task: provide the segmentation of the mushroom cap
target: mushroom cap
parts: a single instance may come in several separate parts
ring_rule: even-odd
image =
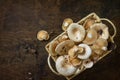
[[[73,47],[74,46],[74,42],[71,40],[66,40],[61,42],[56,46],[55,51],[55,52],[59,54],[60,55],[67,54],[69,49]]]
[[[100,38],[97,40],[96,41],[91,48],[92,48],[95,53],[99,55],[102,55],[105,50],[106,52],[108,44],[107,40],[103,39],[104,38]]]
[[[63,31],[66,31],[68,27],[72,22],[73,24],[73,20],[69,18],[65,18],[67,19],[64,19],[62,26]]]
[[[106,49],[108,45],[108,44],[107,40],[103,39],[104,38],[99,38],[99,40],[98,38],[94,44],[93,43],[93,48],[98,49],[106,50]]]
[[[61,36],[58,38],[59,43],[60,42],[67,40],[68,38],[67,34],[65,34]]]
[[[84,39],[85,35],[85,30],[83,26],[78,24],[79,23],[72,23],[72,25],[71,23],[67,29],[68,37],[75,42],[80,42]]]
[[[85,40],[82,42],[87,44],[89,45],[92,44],[96,41],[98,36],[96,30],[92,29],[88,30]]]
[[[48,40],[49,39],[49,35],[47,31],[43,30],[40,30],[37,34],[37,39],[41,41],[44,40]]]
[[[85,49],[85,53],[84,54],[80,54],[79,53],[78,58],[83,59],[87,59],[91,56],[92,52],[91,48],[86,44],[80,44],[77,46],[82,47]]]
[[[56,63],[56,68],[58,72],[62,75],[66,76],[70,76],[70,75],[74,74],[77,69],[77,68],[72,65],[73,64],[68,63],[67,57],[69,56],[67,55],[63,55],[65,56],[61,56],[57,58]]]
[[[102,55],[104,51],[100,49],[97,49],[93,51],[96,53],[96,54],[101,56]]]
[[[84,64],[85,68],[91,68],[94,64],[94,62],[89,59],[87,59],[83,61],[83,66]]]
[[[100,36],[100,38],[107,39],[109,38],[109,33],[108,28],[105,24],[101,23],[96,23],[91,26],[89,27],[96,30]]]
[[[49,50],[51,55],[54,56],[58,54],[55,52],[55,50],[56,46],[60,43],[57,41],[52,41],[49,46]]]
[[[81,64],[81,60],[79,58],[75,58],[71,60],[72,65],[75,66],[79,66]]]
[[[83,25],[85,29],[91,28],[89,27],[95,23],[95,20],[91,19],[87,19]]]
[[[76,45],[74,46],[70,49],[68,50],[68,54],[70,57],[71,58],[75,58],[77,56],[76,52],[78,51],[78,47]]]
[[[94,61],[94,63],[96,63],[100,57],[100,55],[99,55],[94,52],[92,52],[92,54],[90,58],[90,59]]]

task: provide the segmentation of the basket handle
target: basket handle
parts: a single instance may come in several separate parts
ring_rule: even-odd
[[[59,73],[55,71],[51,65],[50,59],[51,55],[49,53],[48,60],[47,58],[48,65],[52,72],[56,74],[57,75],[61,75]]]
[[[114,30],[114,33],[111,37],[112,41],[113,40],[115,36],[117,31],[116,32],[116,28],[115,25],[108,19],[104,18],[100,18],[101,21],[105,21],[109,22],[112,26]]]

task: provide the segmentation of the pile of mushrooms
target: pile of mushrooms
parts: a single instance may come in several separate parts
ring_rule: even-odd
[[[94,64],[107,50],[109,34],[108,27],[100,21],[101,22],[96,22],[95,19],[90,18],[85,20],[84,24],[74,23],[72,19],[68,18],[66,19],[65,19],[63,23],[62,28],[64,32],[63,34],[59,36],[54,40],[49,43],[49,52],[51,56],[56,57],[57,57],[55,61],[55,66],[58,73],[64,76],[70,76],[75,74],[77,70],[83,68],[88,69],[86,68],[91,68]]]

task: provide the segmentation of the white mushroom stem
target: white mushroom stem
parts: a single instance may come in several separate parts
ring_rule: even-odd
[[[93,61],[92,61],[89,59],[83,61],[83,66],[84,64],[85,68],[91,68],[93,65],[94,64]]]
[[[78,58],[83,59],[88,59],[92,53],[92,51],[90,47],[86,44],[79,44],[79,47],[83,47],[85,49],[85,53],[84,54],[80,54],[79,53]]]
[[[65,56],[61,56],[57,58],[56,63],[56,68],[58,72],[62,75],[66,76],[70,76],[70,75],[74,74],[77,69],[76,67],[75,67],[71,64],[67,62],[67,55],[63,55]]]

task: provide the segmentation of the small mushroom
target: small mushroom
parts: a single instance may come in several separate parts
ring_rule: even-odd
[[[85,29],[91,28],[89,27],[95,23],[95,20],[93,19],[87,19],[83,25]]]
[[[97,39],[98,36],[96,30],[92,29],[91,29],[89,30],[88,30],[85,40],[83,41],[84,43],[89,45],[94,43]]]
[[[70,24],[70,25],[67,30],[68,36],[70,39],[71,40],[73,40],[75,42],[80,42],[84,39],[85,35],[85,30],[83,26],[78,24],[79,23],[74,23]]]
[[[78,58],[74,58],[76,59],[72,59],[71,62],[73,66],[79,66],[81,64],[81,60]]]
[[[48,40],[49,39],[49,35],[47,31],[43,30],[40,30],[37,34],[37,39],[41,41],[44,40]]]
[[[80,44],[77,46],[82,47],[86,50],[85,51],[84,54],[80,54],[79,53],[78,58],[83,59],[87,59],[91,56],[92,52],[91,48],[86,44]]]
[[[58,53],[60,55],[67,54],[69,49],[73,47],[74,46],[74,42],[70,40],[66,40],[61,42],[56,46],[55,50],[57,54]]]
[[[74,46],[70,49],[68,50],[68,54],[70,57],[71,58],[75,58],[77,56],[76,52],[78,51],[78,47],[76,45]]]
[[[76,46],[73,46],[70,50],[69,48],[68,54],[70,57],[70,59],[76,58],[78,54],[82,53],[84,51],[83,48],[75,45]]]
[[[65,34],[61,36],[58,38],[59,43],[60,42],[64,41],[68,39],[68,36]]]
[[[77,68],[68,62],[68,55],[63,55],[65,56],[61,56],[57,58],[56,63],[56,68],[57,70],[61,75],[68,76],[72,75],[76,72]]]
[[[51,55],[54,56],[58,54],[55,52],[55,50],[56,46],[60,43],[57,41],[52,41],[49,46],[49,50]]]
[[[87,59],[83,61],[83,66],[86,68],[90,68],[94,65],[93,61],[89,60],[91,59]]]
[[[68,27],[72,22],[73,24],[73,20],[69,18],[65,18],[67,19],[64,19],[62,26],[63,31],[66,31]]]
[[[90,28],[95,29],[100,36],[99,38],[108,39],[109,37],[109,33],[108,28],[105,24],[101,23],[96,23],[91,26],[90,27]]]
[[[108,44],[107,40],[103,39],[104,38],[100,38],[97,40],[96,41],[93,45],[93,48],[96,49],[101,49],[106,51],[107,49]]]
[[[91,54],[90,58],[95,64],[97,62],[100,57],[99,55],[98,55],[94,52],[92,52],[92,56]]]

